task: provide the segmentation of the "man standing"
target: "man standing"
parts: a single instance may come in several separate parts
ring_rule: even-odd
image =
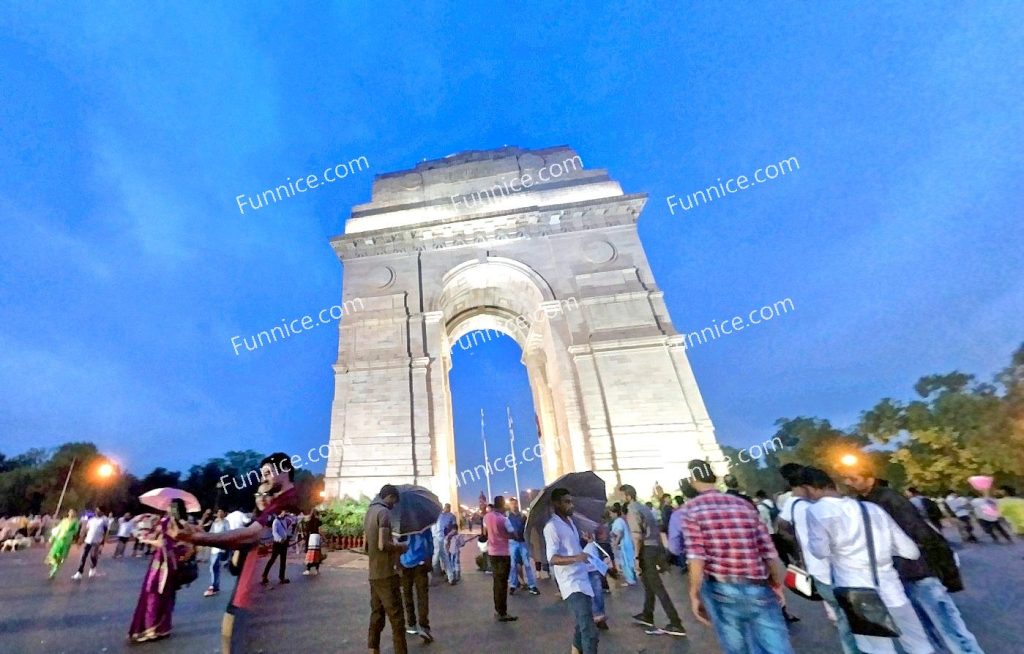
[[[214,547],[210,547],[210,566],[211,584],[208,589],[204,592],[204,597],[211,597],[219,593],[219,584],[222,564],[228,558],[228,551]],[[229,530],[229,525],[226,519],[226,515],[224,509],[218,509],[214,519],[211,524],[208,533],[213,534],[221,534]]]
[[[443,511],[434,525],[432,526],[431,531],[433,538],[433,554],[431,562],[431,567],[434,572],[443,576],[446,571],[445,565],[447,557],[444,554],[444,545],[445,539],[449,531],[457,528],[457,520],[455,516],[452,512],[450,502],[443,505]]]
[[[622,485],[619,490],[625,495],[628,506],[626,518],[635,547],[645,593],[644,606],[642,612],[632,617],[636,623],[652,628],[646,633],[653,634],[667,634],[679,637],[687,635],[672,601],[662,582],[659,569],[665,564],[667,559],[656,520],[650,508],[637,500],[635,487],[629,485]],[[659,629],[654,626],[655,596],[659,601],[670,622],[663,628]]]
[[[686,504],[683,519],[689,571],[689,592],[692,611],[701,623],[714,627],[723,654],[745,654],[749,651],[770,652],[774,654],[793,654],[788,632],[782,613],[784,570],[771,540],[752,503],[742,498],[720,492],[714,487],[717,478],[706,461],[693,460],[688,465],[698,495]]]
[[[518,587],[519,577],[517,570],[517,565],[522,564],[529,592],[533,595],[539,595],[541,591],[537,588],[534,568],[532,564],[528,544],[524,537],[526,517],[520,512],[518,500],[512,497],[509,501],[510,507],[508,518],[514,532],[510,537],[510,571],[508,579],[510,595],[514,595]]]
[[[261,614],[257,578],[269,554],[273,540],[272,523],[274,516],[286,510],[295,508],[297,492],[293,484],[294,471],[289,455],[278,451],[260,461],[260,470],[263,480],[256,494],[257,509],[250,525],[216,534],[200,531],[190,527],[179,529],[172,520],[169,535],[179,541],[225,549],[248,549],[222,623],[221,641],[223,654],[265,650],[272,646],[262,629],[265,609]]]
[[[500,495],[494,497],[493,510],[484,515],[483,534],[486,539],[487,555],[492,570],[493,597],[496,619],[500,622],[510,622],[517,621],[517,617],[508,614],[507,605],[509,577],[511,569],[511,560],[509,544],[509,539],[513,529],[505,513],[504,497]]]
[[[567,601],[574,615],[575,623],[572,654],[596,654],[598,650],[598,629],[593,620],[592,601],[594,591],[587,569],[588,556],[581,548],[580,535],[571,518],[573,511],[573,498],[567,489],[555,488],[552,492],[552,506],[554,513],[543,529],[547,558],[563,600]]]
[[[427,643],[433,642],[434,638],[430,633],[429,622],[429,577],[433,552],[432,547],[433,535],[426,531],[408,535],[407,550],[400,555],[400,580],[406,619],[406,633],[419,636]]]
[[[130,513],[125,513],[118,524],[117,533],[117,538],[118,542],[112,558],[123,558],[126,545],[131,536],[133,526]]]
[[[660,528],[661,532],[667,535],[668,533],[668,526],[673,509],[672,504],[672,496],[666,493],[661,495],[659,508],[660,512]]]
[[[900,632],[898,639],[902,651],[911,654],[932,654],[934,650],[894,568],[894,561],[910,561],[920,557],[919,548],[885,511],[877,505],[840,496],[827,476],[818,482],[813,471],[805,471],[804,490],[814,503],[808,512],[808,547],[814,555],[829,562],[832,579],[835,587],[875,588]],[[874,636],[855,635],[857,647],[864,652],[896,652],[893,639]]]
[[[978,654],[982,652],[974,636],[967,628],[948,590],[957,591],[964,589],[952,550],[945,539],[922,518],[913,504],[905,497],[893,489],[878,483],[871,470],[862,464],[844,469],[844,482],[866,500],[881,507],[920,549],[921,556],[913,559],[899,558],[895,559],[895,567],[906,593],[918,614],[925,617],[922,621],[929,629],[929,634],[936,644],[944,644],[951,651],[966,654]]]
[[[91,566],[88,576],[91,578],[95,576],[99,558],[104,542],[108,526],[108,521],[102,508],[97,508],[95,515],[86,522],[85,531],[84,546],[79,568],[71,579],[80,580],[87,560],[91,556]]]
[[[407,647],[400,582],[396,566],[400,555],[407,547],[403,544],[394,543],[390,519],[390,510],[399,503],[399,495],[396,487],[387,483],[381,489],[378,496],[371,504],[364,519],[364,534],[369,561],[369,579],[371,599],[371,615],[368,637],[368,646],[371,654],[379,654],[381,634],[385,625],[385,615],[391,626],[395,654],[407,654]]]
[[[808,529],[809,511],[814,504],[809,498],[812,491],[820,491],[820,495],[828,497],[839,497],[835,485],[829,476],[822,470],[810,467],[801,467],[796,475],[790,480],[791,498],[779,518],[792,528],[798,548],[794,556],[804,571],[813,577],[815,589],[834,614],[834,621],[838,631],[843,654],[861,654],[844,611],[839,605],[834,593],[832,576],[829,561],[818,557],[810,550]]]

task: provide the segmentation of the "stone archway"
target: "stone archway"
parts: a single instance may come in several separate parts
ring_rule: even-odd
[[[668,489],[683,475],[689,458],[709,458],[720,471],[724,460],[685,354],[681,335],[675,332],[635,230],[646,196],[624,194],[603,170],[584,169],[576,153],[565,147],[531,151],[514,148],[460,154],[375,178],[372,202],[354,208],[343,235],[331,241],[344,266],[343,299],[361,299],[360,308],[341,322],[326,490],[330,496],[372,496],[384,482],[408,482],[426,485],[446,501],[455,499],[454,437],[450,388],[451,346],[461,337],[478,329],[504,331],[521,345],[540,427],[545,482],[569,471],[594,470],[613,486],[630,482],[645,495],[658,480]]]

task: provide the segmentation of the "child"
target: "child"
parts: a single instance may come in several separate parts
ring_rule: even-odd
[[[446,571],[449,585],[454,585],[461,580],[461,549],[467,543],[478,538],[480,534],[469,537],[460,534],[457,530],[453,529],[445,536],[444,545],[444,549],[447,555],[447,562]]]
[[[608,630],[608,626],[605,613],[604,586],[605,575],[608,573],[609,567],[605,561],[608,555],[594,540],[594,534],[583,534],[582,540],[585,544],[582,551],[590,556],[587,565],[588,574],[593,592],[592,605],[593,619],[599,630]]]

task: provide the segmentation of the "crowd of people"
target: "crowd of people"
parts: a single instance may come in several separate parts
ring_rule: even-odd
[[[515,624],[507,598],[518,593],[540,595],[537,578],[546,572],[573,615],[573,652],[597,653],[600,631],[610,629],[604,604],[611,580],[626,587],[641,583],[645,600],[633,620],[652,635],[687,636],[675,602],[661,578],[676,565],[688,576],[688,606],[698,622],[712,627],[723,653],[792,652],[788,624],[799,620],[786,611],[786,590],[821,603],[844,654],[887,652],[982,652],[976,638],[961,616],[952,595],[964,588],[954,547],[943,534],[944,525],[956,526],[961,543],[977,543],[979,530],[995,543],[1013,542],[1013,533],[1024,533],[1024,501],[1009,487],[963,495],[950,491],[932,499],[912,487],[900,494],[865,466],[847,466],[838,474],[846,495],[825,469],[791,463],[778,470],[788,489],[772,498],[762,490],[748,496],[730,474],[720,480],[706,461],[694,460],[675,498],[656,487],[657,504],[639,501],[636,489],[628,484],[615,489],[623,500],[612,503],[601,522],[574,519],[574,498],[566,488],[549,489],[552,514],[543,527],[544,553],[531,552],[526,533],[527,514],[514,498],[494,497],[482,512],[481,534],[465,534],[448,504],[430,529],[402,536],[393,535],[389,516],[399,500],[397,487],[385,485],[369,507],[364,523],[370,592],[369,651],[378,653],[384,627],[390,623],[395,653],[406,653],[408,634],[433,642],[429,618],[431,575],[453,587],[462,581],[462,550],[471,540],[480,539],[479,569],[492,576],[494,620]],[[203,597],[218,595],[224,566],[237,578],[223,621],[221,650],[242,652],[258,646],[261,602],[257,587],[268,585],[276,563],[278,584],[288,584],[285,560],[296,547],[305,551],[305,575],[317,575],[323,555],[319,516],[297,513],[290,469],[278,466],[288,457],[278,452],[260,463],[264,481],[255,492],[253,513],[216,511],[190,518],[181,500],[173,500],[165,513],[113,516],[98,508],[82,515],[72,509],[56,524],[47,516],[26,516],[0,521],[2,539],[25,538],[37,543],[49,538],[49,577],[55,576],[76,542],[81,545],[74,581],[96,577],[105,543],[115,541],[113,557],[140,556],[151,557],[129,629],[130,642],[145,642],[169,636],[176,593],[199,577],[198,563],[208,562],[209,583]],[[658,627],[655,612],[659,604],[666,620]]]

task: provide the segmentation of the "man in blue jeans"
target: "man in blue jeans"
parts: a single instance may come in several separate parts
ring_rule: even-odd
[[[530,556],[528,544],[525,540],[524,535],[526,517],[520,512],[518,500],[513,498],[508,501],[510,508],[508,518],[513,527],[515,533],[510,536],[510,552],[511,564],[508,582],[510,587],[509,594],[514,595],[518,587],[519,579],[517,565],[522,564],[530,594],[539,596],[540,592],[537,587],[535,573]]]
[[[743,498],[721,493],[715,488],[716,476],[707,461],[693,460],[688,464],[693,484],[699,495],[688,502],[683,513],[683,525],[689,574],[689,592],[693,613],[701,623],[714,627],[723,654],[746,654],[751,651],[778,654],[794,654],[782,612],[784,571],[770,537],[754,506]]]
[[[551,495],[553,514],[543,529],[547,558],[563,599],[569,604],[574,616],[575,625],[572,654],[598,654],[598,631],[593,619],[592,602],[594,592],[589,577],[587,566],[590,556],[582,551],[580,535],[571,518],[574,509],[572,496],[566,488],[554,488]]]

